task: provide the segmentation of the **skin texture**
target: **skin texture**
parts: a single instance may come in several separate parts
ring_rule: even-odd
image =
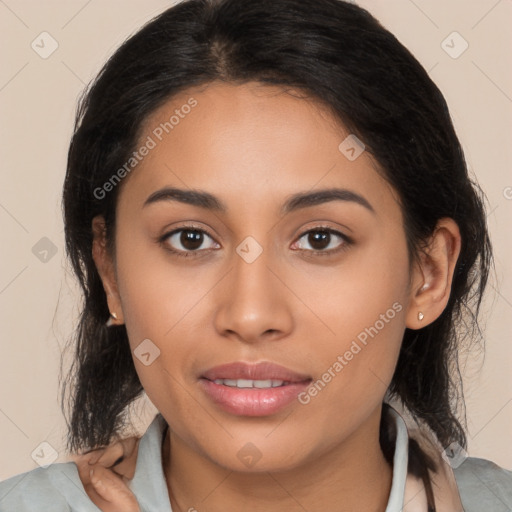
[[[193,96],[198,105],[158,143],[122,183],[117,204],[115,256],[106,249],[102,216],[93,220],[93,253],[116,324],[125,324],[133,351],[146,338],[159,348],[161,354],[147,367],[134,357],[135,366],[146,393],[171,426],[164,447],[164,468],[173,509],[212,512],[245,508],[252,511],[384,510],[389,496],[392,472],[379,447],[380,406],[393,374],[405,328],[417,329],[437,319],[448,301],[453,271],[460,248],[460,233],[452,219],[441,220],[424,254],[412,264],[409,260],[401,210],[395,192],[381,176],[367,151],[351,162],[337,147],[350,134],[318,103],[286,93],[277,88],[253,83],[237,85],[214,82],[203,88],[185,91],[159,108],[144,124],[141,142]],[[264,417],[237,416],[220,410],[204,393],[198,381],[202,372],[216,365],[237,361],[254,362],[271,361],[318,380],[348,349],[359,334],[382,318],[395,303],[401,308],[306,406],[296,401],[278,413]],[[364,197],[374,211],[351,201],[330,201],[283,215],[279,210],[290,195],[335,187],[347,189]],[[164,186],[207,191],[227,205],[224,213],[174,201],[160,201],[144,206],[147,197]],[[160,241],[164,234],[191,226],[207,232],[200,250],[180,257],[170,252],[169,247],[185,251],[177,236]],[[307,231],[331,228],[352,239],[352,244],[333,234],[323,254],[316,254]],[[250,235],[264,250],[252,263],[247,263],[235,250]],[[261,457],[250,469],[236,454],[248,443],[255,445]]]
[[[85,490],[90,498],[101,511],[108,512],[139,512],[139,507],[135,497],[126,484],[126,480],[132,479],[134,475],[139,442],[138,438],[133,437],[121,440],[106,447],[88,452],[79,456],[74,456],[74,461],[77,467],[79,475]]]

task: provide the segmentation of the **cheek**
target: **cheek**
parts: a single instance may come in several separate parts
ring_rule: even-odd
[[[177,402],[168,400],[169,396],[179,396],[179,382],[183,382],[183,375],[190,366],[194,353],[194,348],[185,329],[188,316],[198,299],[198,285],[190,286],[192,276],[185,273],[169,263],[163,250],[150,247],[147,241],[136,240],[127,233],[118,232],[116,254],[117,278],[125,324],[136,370],[142,385],[152,402],[161,410],[160,397],[167,397],[166,404]]]
[[[118,232],[116,251],[117,255],[116,261],[118,284],[125,321],[131,345],[146,338],[165,339],[192,309],[197,301],[202,288],[209,286],[211,280],[200,267],[172,259],[171,255],[156,242],[141,234],[143,228],[128,230],[121,227]],[[125,221],[124,225],[132,225]]]
[[[288,279],[294,283],[294,289],[318,319],[317,326],[327,341],[331,340],[339,347],[339,341],[355,338],[360,332],[372,326],[381,319],[381,315],[385,315],[384,322],[390,317],[391,322],[386,322],[386,329],[378,329],[389,333],[394,328],[394,334],[400,330],[403,317],[398,310],[405,310],[408,301],[409,265],[405,241],[400,237],[391,237],[383,234],[362,245],[351,247],[336,266],[308,265],[297,266]],[[394,303],[400,304],[392,309]]]
[[[311,397],[312,410],[317,407],[319,412],[325,407],[330,407],[333,415],[342,420],[348,409],[365,415],[365,407],[369,411],[381,401],[391,380],[398,356],[405,327],[405,314],[408,302],[409,271],[407,250],[403,239],[383,236],[372,242],[372,247],[366,247],[350,257],[334,271],[318,270],[314,276],[297,273],[300,293],[307,293],[308,303],[313,305],[314,312],[321,321],[311,322],[308,336],[314,340],[321,339],[321,343],[314,343],[309,347],[316,360],[318,384],[310,397],[304,397],[305,402]],[[311,287],[313,281],[317,286]]]

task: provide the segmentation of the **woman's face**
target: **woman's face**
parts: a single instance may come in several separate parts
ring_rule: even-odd
[[[174,437],[188,449],[224,467],[240,471],[289,469],[330,453],[347,442],[363,444],[378,432],[380,406],[394,371],[410,305],[411,276],[401,210],[394,191],[376,171],[369,155],[345,131],[327,112],[313,102],[288,95],[279,89],[253,83],[235,86],[215,82],[204,88],[191,90],[172,99],[147,119],[141,136],[136,164],[122,183],[117,205],[115,270],[121,308],[139,377],[146,393],[170,425]]]

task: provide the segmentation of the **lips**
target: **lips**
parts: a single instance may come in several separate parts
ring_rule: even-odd
[[[284,381],[288,383],[297,383],[306,381],[312,378],[307,375],[298,373],[279,365],[268,362],[263,362],[255,364],[251,364],[240,362],[235,362],[214,367],[203,373],[202,377],[212,381],[220,379],[225,379],[236,380],[240,379],[249,380],[269,380]]]
[[[209,399],[222,410],[231,414],[242,416],[267,416],[279,412],[296,400],[298,394],[306,388],[312,380],[310,376],[296,372],[282,366],[268,362],[253,364],[235,362],[211,368],[202,374],[200,380],[201,387]]]

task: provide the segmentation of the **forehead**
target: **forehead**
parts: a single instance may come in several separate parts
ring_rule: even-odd
[[[206,190],[224,199],[226,203],[246,207],[282,200],[282,196],[316,188],[343,187],[373,196],[384,206],[396,207],[396,195],[380,174],[374,161],[365,150],[357,159],[349,159],[344,151],[344,140],[352,144],[351,134],[324,106],[300,92],[252,82],[241,85],[214,82],[202,87],[190,89],[175,96],[150,115],[143,125],[138,145],[151,147],[123,184],[122,196],[129,197],[132,205],[142,205],[147,196],[159,188],[171,185],[183,188]]]

